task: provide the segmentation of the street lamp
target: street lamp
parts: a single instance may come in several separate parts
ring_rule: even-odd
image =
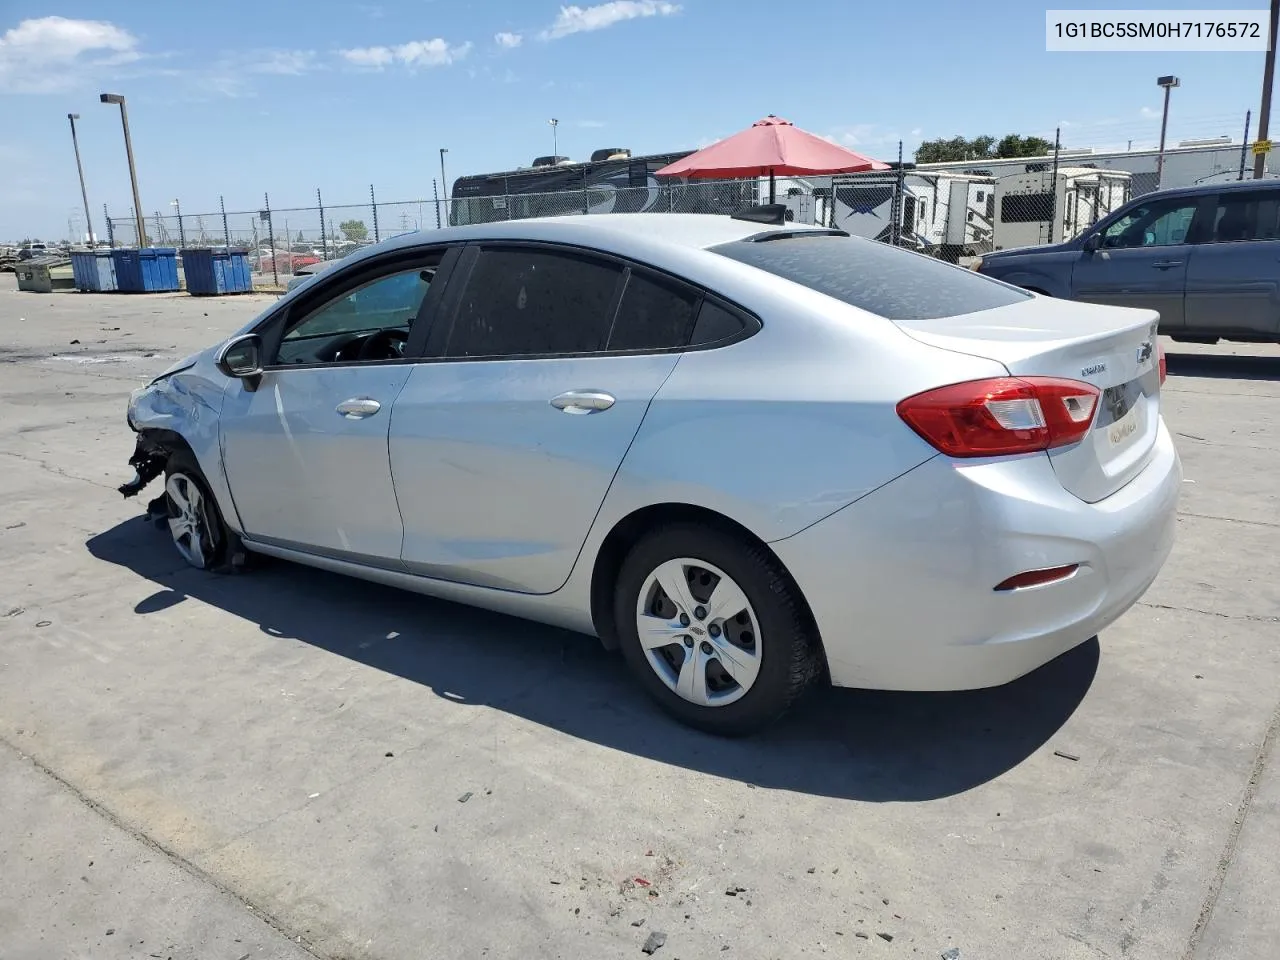
[[[127,116],[126,101],[122,95],[103,93],[100,96],[100,102],[106,104],[118,104],[120,108],[125,143],[133,196],[135,217],[137,226],[137,236],[139,248],[147,246],[145,226],[139,192]]]
[[[553,135],[553,157],[558,158],[558,148],[557,129],[559,121],[555,118],[552,118],[548,121],[552,129]]]
[[[1171,89],[1180,85],[1180,80],[1175,76],[1170,75],[1157,78],[1157,85],[1164,89],[1164,100],[1159,150],[1157,161],[1157,189],[1161,185],[1165,148],[1167,124]]]
[[[84,177],[75,125],[75,121],[81,117],[77,114],[67,113],[70,124],[81,190],[85,216],[85,226],[90,248],[94,247],[94,240]]]
[[[439,148],[441,175],[441,184],[444,200],[443,199],[444,213],[444,223],[448,224],[449,202],[449,188],[445,170],[445,156],[448,152],[448,148]]]
[[[174,198],[169,204],[175,208],[177,218],[180,238],[180,244],[182,248],[186,248],[185,239],[185,234],[179,199]]]

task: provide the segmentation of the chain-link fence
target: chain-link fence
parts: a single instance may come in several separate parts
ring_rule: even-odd
[[[342,257],[388,236],[449,226],[564,215],[619,213],[695,213],[725,215],[769,201],[771,188],[788,221],[828,226],[958,263],[995,249],[1059,242],[1073,238],[1131,198],[1157,188],[1157,174],[1102,168],[1083,158],[1063,152],[1022,162],[1010,158],[966,161],[961,169],[898,164],[888,171],[827,177],[755,178],[673,182],[648,175],[592,182],[588,169],[461,179],[454,197],[377,203],[371,187],[369,203],[329,206],[318,195],[316,206],[272,209],[266,196],[261,209],[192,214],[156,212],[143,220],[147,244],[183,247],[233,247],[247,250],[258,285],[282,284],[303,267]],[[108,217],[111,243],[116,246],[138,245],[138,223],[132,218]]]

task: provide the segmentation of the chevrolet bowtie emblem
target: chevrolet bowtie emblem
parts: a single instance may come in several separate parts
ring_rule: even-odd
[[[1146,362],[1151,356],[1154,350],[1153,345],[1150,341],[1146,341],[1137,349],[1137,362],[1140,364]]]

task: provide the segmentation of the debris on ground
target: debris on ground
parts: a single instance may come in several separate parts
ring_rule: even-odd
[[[960,960],[961,956],[961,951],[955,947],[951,947],[946,950],[940,955],[942,960]]]
[[[631,922],[631,926],[635,927],[639,927],[643,926],[646,921],[645,918],[642,917],[638,919]]]
[[[809,867],[806,872],[809,874],[813,874],[816,873],[816,867]]]
[[[390,758],[394,757],[394,753],[392,751],[387,751],[384,755],[386,758]]]
[[[726,888],[725,893],[726,896],[736,897],[738,894],[746,892],[746,888],[735,884],[731,884]]]
[[[645,879],[640,877],[635,877],[632,882],[637,885],[647,888],[651,886],[651,882]]]
[[[109,928],[105,931],[107,936],[111,936],[115,934],[115,929],[113,928]]]
[[[1080,757],[1077,755],[1072,754],[1059,750],[1054,750],[1054,756],[1071,761],[1079,761]]]
[[[856,931],[854,935],[856,938],[865,939],[863,940],[869,939],[869,935],[862,931]]]
[[[890,905],[890,901],[886,898],[882,898],[882,904],[886,906]]]
[[[646,954],[651,955],[666,943],[667,936],[665,933],[654,931],[649,936],[642,947],[642,951]]]
[[[473,797],[473,793],[469,791],[461,795],[458,799],[458,803],[466,803]]]
[[[894,935],[884,932],[878,932],[877,936],[887,942],[892,942],[894,938]]]

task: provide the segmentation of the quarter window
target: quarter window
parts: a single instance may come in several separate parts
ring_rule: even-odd
[[[604,349],[609,337],[613,306],[622,271],[617,266],[576,255],[532,249],[482,249],[468,280],[444,354],[448,357],[502,357],[599,352]]]
[[[636,271],[631,271],[608,342],[608,351],[657,350],[685,347],[690,343],[699,295],[694,291],[674,283],[658,280]]]

